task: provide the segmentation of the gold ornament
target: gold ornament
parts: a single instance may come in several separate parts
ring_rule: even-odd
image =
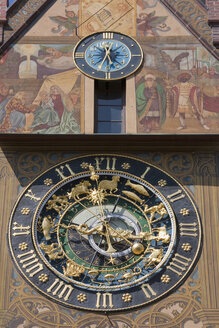
[[[38,278],[39,281],[44,283],[48,281],[49,277],[48,279],[48,275],[43,273],[44,274],[41,274]]]
[[[138,255],[142,254],[144,251],[144,246],[140,243],[134,243],[132,247],[132,250],[133,254]]]
[[[131,302],[132,298],[132,295],[128,293],[126,293],[122,295],[122,299],[125,303],[130,302]]]
[[[191,247],[190,243],[183,243],[182,248],[183,250],[187,252],[191,250],[192,249],[192,245]]]
[[[28,244],[25,242],[23,242],[19,244],[19,249],[21,249],[23,251],[27,249],[28,248]]]
[[[171,279],[169,275],[167,275],[163,274],[161,277],[161,281],[164,283],[169,283]]]
[[[85,294],[81,293],[78,295],[77,296],[77,300],[81,303],[82,303],[87,300],[87,298]]]
[[[188,209],[184,208],[183,207],[180,211],[180,213],[184,216],[188,216],[190,212],[189,211]]]
[[[28,215],[30,213],[30,209],[28,208],[23,208],[22,207],[21,212],[23,215]]]
[[[166,180],[162,179],[158,181],[158,185],[161,187],[162,187],[166,186],[167,182]]]
[[[51,186],[53,182],[52,179],[48,178],[44,180],[44,185],[50,186],[50,184]]]

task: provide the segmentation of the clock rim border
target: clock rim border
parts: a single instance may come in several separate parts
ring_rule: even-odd
[[[23,279],[35,290],[41,295],[54,302],[59,305],[64,306],[71,309],[77,309],[82,310],[88,312],[94,311],[100,313],[115,313],[124,312],[130,310],[134,310],[143,308],[165,298],[178,289],[188,278],[194,271],[202,252],[203,240],[203,226],[200,215],[199,210],[194,200],[191,192],[188,187],[184,186],[180,181],[158,166],[151,163],[139,157],[134,156],[124,153],[120,154],[114,153],[106,153],[102,152],[100,153],[85,153],[82,155],[77,155],[64,160],[59,162],[45,170],[39,174],[19,193],[14,204],[13,205],[9,219],[7,229],[7,243],[10,256],[13,266]],[[132,306],[122,308],[112,309],[114,308],[106,309],[86,308],[81,306],[68,304],[68,303],[57,299],[41,290],[37,285],[33,284],[26,274],[22,271],[20,266],[17,260],[14,255],[13,249],[11,243],[11,230],[14,213],[21,199],[24,194],[33,183],[39,178],[51,170],[55,168],[59,165],[81,158],[89,157],[90,156],[116,156],[128,158],[147,164],[162,172],[168,176],[176,182],[185,192],[187,196],[191,202],[195,211],[200,233],[199,238],[196,249],[195,255],[186,272],[174,285],[162,294],[146,302]]]
[[[109,30],[111,31],[101,31],[103,30],[89,34],[78,41],[74,47],[72,55],[74,65],[82,74],[94,80],[106,81],[107,82],[113,81],[120,80],[130,77],[133,74],[135,74],[142,64],[144,59],[144,53],[142,48],[139,42],[134,38],[133,37],[120,32]],[[124,76],[123,76],[116,78],[110,79],[112,78],[107,79],[99,78],[89,74],[85,73],[77,64],[75,60],[75,53],[78,46],[81,42],[87,38],[97,34],[101,34],[102,33],[114,33],[118,34],[123,35],[133,40],[138,46],[140,50],[141,54],[141,58],[140,62],[136,68],[135,67],[134,71]],[[129,49],[131,53],[132,53],[130,49]]]

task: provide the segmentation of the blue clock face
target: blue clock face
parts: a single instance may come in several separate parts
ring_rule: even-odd
[[[136,71],[142,63],[143,57],[143,53],[139,44],[134,39],[120,33],[110,32],[99,32],[101,33],[96,33],[89,36],[80,41],[75,47],[73,55],[74,62],[78,69],[87,75],[95,79],[110,80],[120,79],[128,76]]]
[[[85,59],[88,64],[93,68],[99,71],[106,72],[115,72],[123,69],[127,66],[131,59],[132,54],[128,47],[123,43],[119,41],[115,40],[106,40],[104,41],[99,41],[95,42],[88,47],[85,53]]]

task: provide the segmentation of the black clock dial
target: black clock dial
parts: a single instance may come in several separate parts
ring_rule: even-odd
[[[76,66],[80,71],[89,76],[96,79],[107,80],[114,80],[126,77],[135,72],[141,64],[143,59],[143,53],[141,47],[135,40],[128,36],[117,32],[99,32],[88,36],[81,40],[75,47],[73,54],[73,59]]]
[[[76,158],[63,163],[49,170],[36,179],[23,193],[16,204],[11,217],[9,228],[9,246],[14,261],[24,277],[41,292],[50,298],[68,306],[100,311],[122,310],[146,304],[158,299],[179,285],[191,269],[198,255],[201,239],[201,229],[197,209],[187,191],[171,176],[150,164],[134,158],[116,155],[91,155]]]

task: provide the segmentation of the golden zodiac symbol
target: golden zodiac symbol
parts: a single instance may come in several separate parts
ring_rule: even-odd
[[[152,232],[158,232],[158,233],[157,237],[156,235],[154,239],[157,241],[162,241],[164,243],[169,243],[170,241],[170,236],[167,232],[165,224],[164,226],[152,229]]]
[[[145,196],[149,196],[149,193],[147,191],[142,185],[138,184],[131,183],[130,180],[127,180],[126,184],[125,185],[129,186],[133,189],[137,191],[139,193],[140,193]]]
[[[148,267],[153,267],[160,263],[162,259],[163,255],[163,249],[159,249],[149,248],[148,252],[149,250],[151,253],[148,257],[148,258],[143,261],[147,264],[145,264],[145,270]]]
[[[145,205],[144,210],[145,215],[146,213],[150,213],[150,215],[149,220],[151,224],[153,220],[153,224],[154,223],[163,218],[167,213],[167,211],[163,203],[158,204],[160,205],[153,206],[149,208],[148,209],[148,205]],[[160,216],[160,217],[154,220],[155,215],[157,212]]]
[[[122,193],[126,195],[128,197],[132,199],[136,202],[139,202],[141,205],[144,201],[144,200],[137,196],[134,192],[123,190]]]
[[[55,260],[64,258],[64,255],[62,250],[60,250],[61,248],[62,247],[58,246],[58,243],[53,243],[50,245],[46,245],[44,241],[43,243],[40,244],[41,249],[44,250],[44,251],[48,256],[50,260]]]
[[[70,193],[67,193],[69,199],[73,198],[77,200],[79,200],[79,196],[83,194],[89,193],[89,191],[88,187],[91,187],[91,185],[89,181],[84,181],[74,186],[76,187],[72,188]]]
[[[73,261],[69,259],[70,260],[67,260],[66,264],[66,268],[63,266],[62,265],[64,275],[68,277],[80,277],[81,274],[84,273],[85,270],[83,266],[79,265]]]
[[[123,279],[127,281],[129,281],[134,277],[138,275],[142,272],[142,269],[139,267],[135,267],[133,271],[134,272],[126,272],[126,273],[122,275],[121,279]],[[118,280],[121,281],[123,280]]]
[[[51,238],[50,233],[50,229],[52,226],[52,221],[51,216],[47,216],[49,217],[44,217],[42,222],[42,226],[43,234],[46,240],[50,240]]]
[[[61,214],[61,211],[64,211],[68,205],[68,200],[66,196],[58,196],[54,194],[53,196],[52,194],[52,199],[48,200],[47,204],[47,209],[53,209],[59,214]]]
[[[118,183],[120,179],[120,177],[118,176],[112,176],[112,180],[104,180],[100,181],[99,185],[99,189],[106,191],[109,190],[111,194],[114,190],[115,193],[118,189],[117,187],[118,185]]]

